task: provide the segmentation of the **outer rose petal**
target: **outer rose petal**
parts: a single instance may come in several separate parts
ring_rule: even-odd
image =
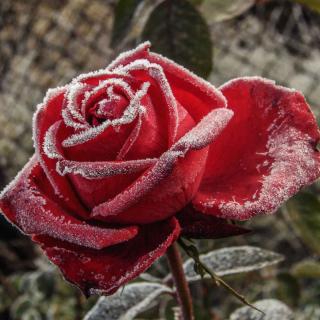
[[[34,156],[12,183],[3,192],[0,197],[0,207],[8,219],[15,224],[24,232],[28,234],[48,235],[54,238],[59,239],[90,248],[99,249],[132,239],[138,232],[138,227],[128,227],[120,229],[112,228],[102,228],[90,225],[73,217],[69,212],[65,212],[58,204],[50,185],[41,167]]]
[[[110,200],[95,207],[92,211],[92,217],[105,221],[115,223],[136,223],[143,224],[150,223],[164,219],[174,214],[185,206],[193,197],[198,188],[203,172],[207,156],[207,147],[224,129],[233,115],[233,111],[223,108],[212,111],[205,117],[191,130],[178,141],[166,152],[160,157],[156,164],[149,169],[125,190]]]
[[[150,52],[148,56],[148,60],[154,63],[158,64],[162,67],[167,78],[174,96],[177,100],[188,112],[192,116],[194,120],[199,121],[212,110],[216,108],[223,108],[227,106],[226,100],[219,90],[216,89],[212,84],[197,76],[185,68],[177,64],[173,61],[155,53]]]
[[[63,205],[80,216],[85,217],[87,213],[78,198],[69,182],[65,177],[61,177],[56,171],[56,160],[48,158],[43,149],[46,133],[52,124],[61,120],[61,113],[66,87],[48,90],[48,91],[43,103],[39,105],[37,111],[34,116],[33,125],[33,137],[36,154],[42,167],[46,174],[56,194],[59,196],[58,201],[62,203],[61,199],[63,199]]]
[[[149,41],[147,41],[139,45],[134,49],[123,53],[118,56],[115,60],[111,62],[107,68],[107,70],[112,70],[120,66],[121,65],[123,66],[128,64],[134,61],[139,59],[143,59],[147,57],[149,48],[150,48],[151,44]]]
[[[35,241],[39,242],[49,259],[61,269],[66,279],[78,286],[86,295],[99,294],[109,295],[115,292],[118,288],[137,276],[144,271],[157,259],[165,253],[167,248],[176,240],[180,232],[180,227],[178,221],[174,218],[146,226],[141,228],[138,235],[133,239],[125,243],[117,245],[101,250],[94,250],[69,244],[64,242],[58,242],[48,237],[39,236],[34,238]]]
[[[240,235],[250,232],[250,230],[241,227],[237,225],[227,223],[227,221],[216,217],[204,214],[195,210],[191,206],[187,206],[177,215],[177,219],[178,219],[182,229],[181,234],[186,237],[198,239],[214,239],[233,236]]]
[[[281,203],[297,192],[302,186],[312,183],[320,174],[320,159],[319,154],[316,150],[316,145],[319,140],[319,133],[316,122],[303,96],[298,92],[277,86],[271,81],[260,78],[259,77],[236,79],[224,85],[221,89],[235,115],[226,129],[211,146],[204,177],[198,193],[193,202],[196,208],[201,211],[222,217],[243,220],[261,213],[273,213]]]

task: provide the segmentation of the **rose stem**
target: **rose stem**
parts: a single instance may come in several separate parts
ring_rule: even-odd
[[[183,262],[177,243],[173,243],[167,250],[167,257],[176,289],[178,300],[182,313],[182,320],[194,320],[193,308],[191,295],[189,287],[187,282],[185,276],[183,268]]]

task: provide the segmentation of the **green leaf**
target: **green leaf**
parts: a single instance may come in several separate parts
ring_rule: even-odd
[[[320,202],[318,198],[313,194],[309,192],[301,192],[295,196],[288,201],[286,205],[287,210],[288,214],[291,219],[294,228],[304,243],[308,246],[318,254],[320,254]]]
[[[131,25],[132,19],[136,10],[139,5],[143,0],[119,0],[115,8],[114,15],[114,20],[113,24],[111,42],[111,46],[117,46],[123,39],[126,35],[129,30]]]
[[[245,0],[247,1],[241,0],[205,0],[201,2],[200,11],[207,20],[209,24],[223,21],[231,19],[236,17],[240,15],[250,9],[255,2],[255,0]]]
[[[315,261],[311,260],[305,260],[300,262],[299,262],[292,267],[291,272],[295,277],[300,278],[319,279],[320,279],[320,262]]]
[[[212,44],[208,27],[204,19],[191,3],[185,0],[165,0],[156,7],[151,14],[146,24],[142,34],[142,39],[151,41],[153,50],[173,60],[201,76],[206,78],[209,74],[212,68]]]
[[[320,13],[320,1],[318,0],[294,0],[297,2],[302,4],[319,13]]]

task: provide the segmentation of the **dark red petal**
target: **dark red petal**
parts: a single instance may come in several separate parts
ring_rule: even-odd
[[[72,160],[79,161],[107,161],[114,160],[119,152],[122,146],[125,142],[137,123],[137,118],[131,123],[120,126],[117,129],[111,126],[102,130],[98,135],[76,145],[64,147],[63,150],[64,150],[65,158]]]
[[[8,219],[19,227],[25,234],[47,235],[54,238],[95,249],[99,249],[123,242],[133,238],[138,232],[138,227],[128,227],[120,229],[103,228],[89,225],[86,223],[75,218],[67,212],[64,211],[57,203],[52,190],[46,177],[41,167],[34,156],[16,178],[1,195],[0,200],[0,207]]]
[[[148,159],[144,160],[99,162],[78,162],[66,160],[59,160],[57,163],[57,169],[59,173],[69,178],[72,182],[74,187],[77,191],[79,196],[88,208],[92,208],[119,194],[132,183],[146,170],[151,167],[156,163],[157,159]]]
[[[137,127],[133,129],[130,135],[122,146],[117,158],[118,159],[140,159],[158,157],[168,149],[166,126],[167,128],[166,121],[162,121],[161,117],[164,113],[163,110],[157,110],[155,104],[154,106],[148,94],[141,101],[141,103],[147,112],[140,115],[139,122],[137,122]]]
[[[148,93],[154,106],[157,117],[162,123],[163,127],[167,129],[162,133],[167,135],[168,143],[169,148],[176,140],[176,136],[178,125],[178,116],[177,103],[172,91],[169,83],[161,66],[151,63],[147,60],[137,60],[119,69],[119,71],[128,73],[133,77],[141,81],[149,83]]]
[[[316,150],[316,145],[319,140],[319,133],[315,119],[302,94],[296,91],[277,86],[271,81],[256,77],[236,79],[223,86],[221,90],[228,101],[228,107],[234,111],[234,116],[229,125],[210,147],[210,152],[203,181],[193,203],[201,211],[225,218],[244,220],[261,213],[272,213],[286,200],[302,187],[311,183],[320,175],[320,159],[319,154]]]
[[[61,121],[62,117],[61,112],[63,104],[66,88],[58,88],[53,90],[49,90],[45,98],[43,103],[39,106],[37,111],[34,116],[33,129],[33,137],[36,155],[49,181],[58,197],[58,201],[64,205],[73,212],[85,218],[87,213],[80,202],[68,180],[64,177],[60,176],[56,171],[56,160],[48,157],[44,152],[45,136],[50,127],[57,122]]]
[[[61,175],[65,175],[70,173],[79,175],[86,178],[91,179],[102,179],[106,177],[119,175],[122,174],[130,174],[140,172],[149,168],[157,162],[157,159],[147,159],[141,160],[115,161],[109,161],[78,162],[64,159],[58,161],[57,166],[57,170]]]
[[[177,100],[188,112],[196,121],[199,121],[212,110],[216,108],[222,108],[226,107],[226,100],[223,96],[220,91],[215,88],[212,84],[197,76],[190,71],[170,60],[158,54],[153,53],[149,53],[148,60],[154,63],[158,64],[162,67],[167,78],[174,96]]]
[[[178,211],[186,205],[192,198],[198,187],[204,167],[207,151],[206,147],[218,136],[228,123],[232,115],[232,111],[227,109],[216,109],[211,112],[205,117],[191,130],[186,134],[165,153],[161,156],[156,164],[148,170],[135,181],[125,190],[110,200],[95,207],[92,212],[92,216],[109,222],[120,223],[139,223],[144,224],[164,219]]]
[[[233,236],[240,235],[250,232],[250,230],[241,227],[233,224],[227,223],[227,221],[210,215],[204,214],[192,208],[192,206],[187,206],[177,215],[182,231],[182,236],[197,239],[214,239]]]
[[[48,237],[36,237],[34,240],[40,243],[48,258],[59,267],[66,279],[76,285],[87,295],[97,294],[109,295],[113,293],[120,287],[136,277],[147,269],[155,260],[164,255],[167,249],[178,237],[180,233],[180,226],[176,219],[172,219],[149,225],[141,228],[137,236],[133,239],[125,243],[117,245],[101,250],[95,250],[60,242]]]

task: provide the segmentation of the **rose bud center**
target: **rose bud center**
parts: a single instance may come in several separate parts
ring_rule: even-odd
[[[88,113],[87,118],[89,123],[93,126],[98,126],[106,120],[113,120],[121,117],[124,111],[127,107],[129,103],[127,97],[120,94],[114,94],[110,97],[103,98],[88,109]]]

